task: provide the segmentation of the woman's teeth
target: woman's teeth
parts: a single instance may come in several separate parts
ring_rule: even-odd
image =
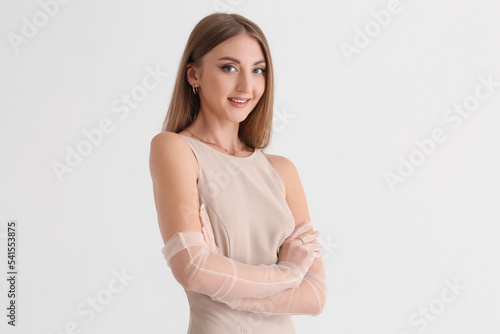
[[[230,100],[238,103],[243,103],[247,101],[248,100],[238,100],[230,98],[229,97]]]

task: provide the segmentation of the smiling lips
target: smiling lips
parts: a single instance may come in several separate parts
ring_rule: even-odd
[[[228,97],[229,102],[233,107],[240,108],[245,108],[248,104],[250,100],[250,99],[239,97]]]
[[[250,99],[241,98],[237,97],[233,98],[232,97],[228,97],[228,99],[234,102],[239,103],[244,103],[250,100]]]

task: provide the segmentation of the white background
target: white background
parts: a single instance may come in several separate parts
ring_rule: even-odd
[[[387,11],[391,1],[158,1],[70,1],[59,8],[35,34],[16,47],[10,40],[14,34],[21,36],[26,21],[43,20],[42,7],[37,1],[1,1],[0,150],[0,248],[3,277],[7,277],[6,237],[8,220],[17,220],[17,327],[6,325],[7,279],[0,279],[1,333],[48,333],[79,333],[186,333],[189,313],[185,293],[172,275],[163,258],[149,170],[149,142],[159,131],[167,110],[180,57],[193,26],[207,14],[224,10],[244,15],[262,27],[270,43],[276,74],[275,129],[272,144],[266,152],[289,157],[299,170],[315,229],[320,230],[329,289],[325,308],[321,316],[293,316],[298,333],[378,333],[382,334],[450,333],[492,333],[500,331],[499,208],[500,80],[499,1],[402,0],[385,27],[377,23],[372,12]],[[109,119],[114,126],[81,162],[59,179],[53,169],[54,162],[65,164],[67,152],[86,139],[82,131],[95,129],[103,119]],[[160,84],[126,115],[113,112],[112,105],[141,85],[150,67],[165,73]],[[480,104],[459,124],[445,120],[450,107],[474,100]],[[421,163],[392,187],[386,181],[386,172],[397,174],[402,159]],[[429,140],[437,127],[447,137],[428,154],[420,153],[416,141]],[[122,270],[130,277],[116,294],[108,291],[108,283]],[[362,46],[360,32],[370,28],[367,44],[349,57],[342,52],[341,45]],[[491,77],[497,86],[478,88],[489,97],[477,101],[474,96],[481,78]],[[98,311],[90,311],[89,299],[112,296]],[[446,281],[462,286],[455,294],[447,289]],[[219,3],[233,4],[224,9]]]

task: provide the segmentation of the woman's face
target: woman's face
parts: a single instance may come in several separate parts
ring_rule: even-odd
[[[195,69],[199,94],[201,103],[200,108],[205,112],[237,122],[243,121],[258,103],[265,90],[265,73],[266,66],[263,52],[257,40],[246,34],[240,34],[229,39],[214,48],[203,57],[201,68]]]

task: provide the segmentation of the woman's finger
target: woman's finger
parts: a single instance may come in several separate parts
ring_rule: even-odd
[[[304,243],[308,243],[318,238],[320,234],[320,231],[311,231],[313,232],[308,232],[301,235],[299,237]]]
[[[321,244],[317,243],[307,243],[309,244],[304,244],[304,247],[306,247],[314,252],[320,252],[322,248]]]

